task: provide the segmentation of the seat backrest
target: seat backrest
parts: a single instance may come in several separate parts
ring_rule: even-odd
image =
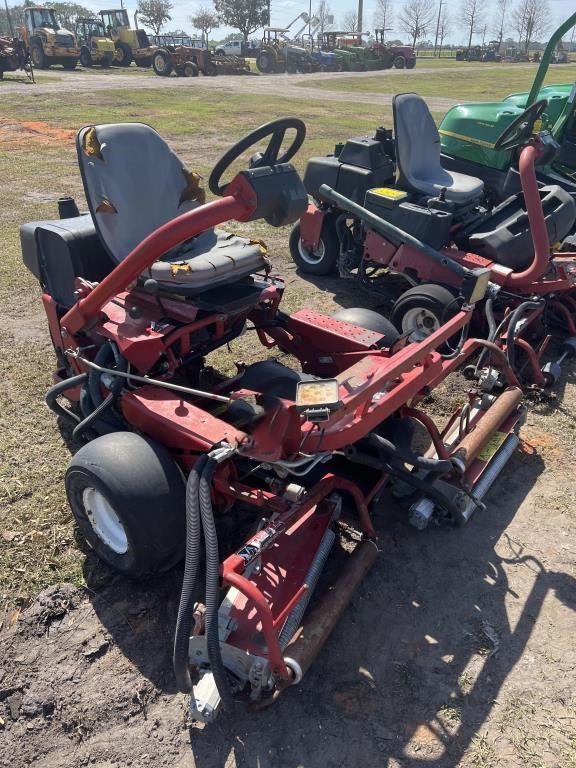
[[[97,232],[113,260],[120,263],[137,245],[157,228],[203,202],[204,194],[198,175],[189,171],[156,131],[147,125],[139,123],[124,123],[84,127],[79,132],[77,138],[77,152],[86,197]]]
[[[415,93],[405,93],[394,96],[393,103],[394,132],[396,145],[397,181],[400,185],[419,191],[415,184],[415,180],[428,180],[436,177],[441,167],[440,159],[441,149],[440,137],[435,123],[425,101]]]

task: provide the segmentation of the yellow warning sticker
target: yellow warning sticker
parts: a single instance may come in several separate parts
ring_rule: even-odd
[[[403,199],[408,196],[406,192],[392,188],[375,188],[370,190],[370,192],[383,197],[394,200]]]
[[[486,462],[490,461],[507,437],[507,433],[501,432],[497,432],[493,435],[492,435],[477,457],[478,459]]]

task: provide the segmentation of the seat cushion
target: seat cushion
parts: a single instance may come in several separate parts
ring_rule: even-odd
[[[437,196],[445,187],[447,200],[459,204],[470,203],[482,195],[484,185],[482,180],[456,172],[450,172],[442,168],[440,160],[441,147],[439,133],[425,101],[415,93],[397,94],[393,100],[394,126],[395,134],[398,184],[405,189],[429,196]]]
[[[268,268],[269,264],[265,257],[266,249],[262,244],[221,230],[217,229],[206,231],[153,264],[148,271],[148,275],[162,285],[186,287],[188,293],[200,292],[228,282],[233,282]]]
[[[428,196],[437,196],[443,189],[447,190],[445,196],[448,201],[458,204],[465,204],[480,197],[483,191],[484,185],[480,179],[460,173],[446,170],[440,167],[425,180],[419,179],[414,179],[414,185],[417,191]]]

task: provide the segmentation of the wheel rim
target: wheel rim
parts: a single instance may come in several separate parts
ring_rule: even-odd
[[[125,529],[117,514],[102,493],[94,488],[85,488],[82,498],[87,517],[96,535],[112,550],[118,554],[125,554],[128,550],[128,541]]]
[[[157,57],[155,62],[156,66],[156,69],[160,72],[164,72],[166,68],[166,62],[164,58],[165,57],[160,56],[158,57]]]
[[[310,265],[317,265],[324,259],[325,253],[325,246],[323,240],[320,240],[316,250],[307,249],[300,238],[298,246],[299,255],[303,261]]]
[[[402,329],[403,333],[410,333],[417,331],[427,336],[440,328],[440,323],[436,315],[428,309],[421,307],[417,307],[408,310],[402,319]]]

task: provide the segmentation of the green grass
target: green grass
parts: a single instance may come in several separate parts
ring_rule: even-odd
[[[454,63],[448,78],[442,70],[437,74],[427,73],[419,74],[417,69],[411,74],[389,75],[386,70],[371,77],[360,78],[346,77],[324,80],[312,79],[298,84],[303,88],[312,87],[335,91],[347,91],[377,93],[396,93],[413,91],[423,96],[451,98],[457,100],[478,100],[487,101],[498,100],[513,92],[529,90],[536,72],[536,66],[515,65],[485,65],[486,69],[468,69],[466,63]],[[576,64],[554,66],[549,68],[545,84],[566,83],[576,81]],[[416,66],[421,66],[422,60]]]

